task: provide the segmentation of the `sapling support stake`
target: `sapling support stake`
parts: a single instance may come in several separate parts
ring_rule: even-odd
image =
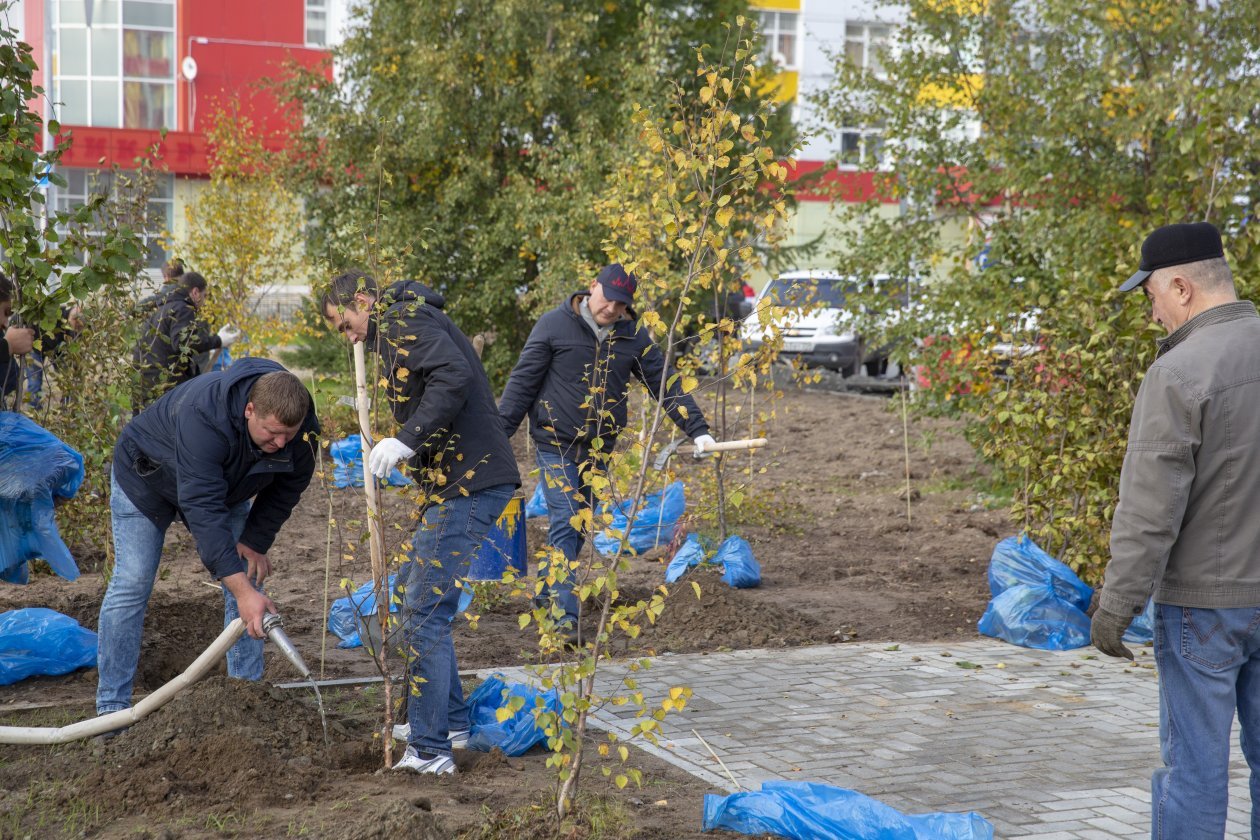
[[[903,426],[903,445],[905,461],[907,520],[907,525],[911,524],[911,504],[912,500],[910,456],[908,438],[908,413],[906,399],[906,390],[904,376],[900,392]]]
[[[375,652],[376,665],[384,679],[385,718],[382,733],[384,763],[387,768],[392,766],[392,744],[393,710],[392,687],[386,656],[390,599],[383,547],[377,483],[367,464],[371,448],[369,401],[367,387],[365,352],[363,342],[353,344],[356,390],[356,404],[360,429],[361,449],[369,532],[369,546],[378,621],[380,625],[382,641]]]

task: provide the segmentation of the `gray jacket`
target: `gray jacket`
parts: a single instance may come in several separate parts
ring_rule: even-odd
[[[1200,608],[1260,607],[1260,388],[1260,318],[1253,303],[1242,301],[1217,306],[1197,315],[1160,342],[1158,356],[1142,383],[1134,407],[1111,536],[1111,556],[1099,605],[1115,614],[1137,615],[1152,592],[1157,603]]]

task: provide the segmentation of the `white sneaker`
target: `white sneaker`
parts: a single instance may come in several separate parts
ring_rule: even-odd
[[[467,748],[468,743],[470,736],[470,730],[463,730],[451,731],[448,736],[451,743],[452,749],[462,750]],[[400,724],[393,727],[392,733],[394,741],[407,742],[410,738],[410,728],[409,723],[405,724]]]
[[[421,757],[412,747],[408,747],[403,756],[394,766],[392,770],[409,770],[416,773],[438,775],[453,774],[457,771],[453,758],[446,756],[435,756],[428,758]]]

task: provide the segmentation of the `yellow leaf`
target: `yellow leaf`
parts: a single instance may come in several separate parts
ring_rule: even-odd
[[[699,93],[700,99],[702,103],[706,104],[710,102],[713,96],[713,92],[712,88],[706,85],[707,86],[702,87]]]
[[[723,207],[716,212],[715,217],[718,224],[722,227],[727,227],[729,224],[733,216],[733,209],[729,207]]]

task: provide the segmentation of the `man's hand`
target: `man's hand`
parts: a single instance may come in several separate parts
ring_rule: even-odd
[[[264,616],[268,613],[276,613],[277,609],[271,599],[251,585],[243,571],[223,577],[222,581],[236,599],[240,616],[243,621],[250,636],[256,639],[265,638],[262,623]]]
[[[222,348],[228,348],[242,337],[242,332],[238,329],[230,325],[226,325],[218,330],[217,335],[220,339]]]
[[[1106,655],[1133,660],[1135,655],[1123,644],[1122,638],[1133,620],[1134,616],[1121,616],[1100,607],[1093,612],[1091,620],[1091,642],[1100,651]],[[1093,603],[1090,609],[1094,609]]]
[[[697,436],[693,441],[694,447],[694,455],[698,457],[706,451],[712,446],[716,444],[716,440],[710,435],[705,434]]]
[[[378,479],[385,480],[400,460],[412,457],[416,452],[392,436],[379,441],[371,450],[368,457],[368,467],[371,473]]]
[[[10,355],[23,355],[32,352],[35,336],[34,329],[27,327],[10,327],[5,333],[3,339],[8,343]]]
[[[261,586],[266,578],[270,575],[272,569],[269,559],[266,554],[258,552],[242,543],[238,542],[236,548],[239,556],[247,561],[247,578],[256,585]]]

